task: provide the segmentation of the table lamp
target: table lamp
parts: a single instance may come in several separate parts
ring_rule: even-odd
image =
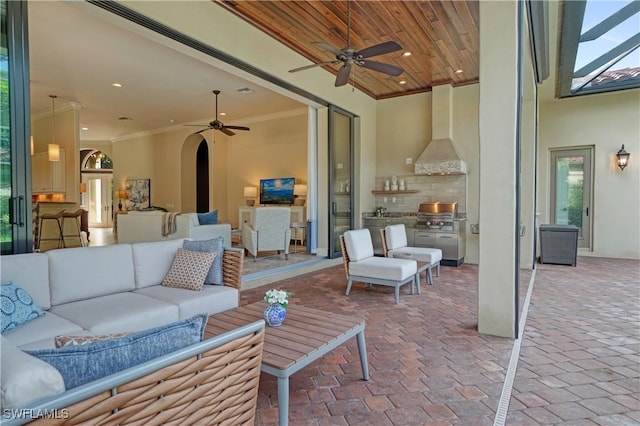
[[[295,206],[304,206],[305,204],[305,199],[307,192],[307,186],[303,184],[295,184],[294,187],[294,194],[295,198],[294,203]]]
[[[257,187],[251,186],[245,186],[244,189],[243,193],[245,198],[247,198],[246,202],[247,206],[254,206],[255,202],[255,196],[256,198],[258,194],[257,191]]]
[[[122,212],[122,199],[126,199],[127,198],[127,194],[126,190],[120,189],[121,190],[116,190],[116,195],[119,200],[118,207],[120,212],[121,210]]]

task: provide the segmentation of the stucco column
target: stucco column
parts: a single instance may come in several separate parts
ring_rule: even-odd
[[[516,166],[517,88],[517,54],[518,50],[517,29],[517,1],[480,1],[480,82],[479,86],[480,190],[479,216],[480,220],[479,251],[478,328],[481,333],[505,337],[515,337],[515,285],[517,261],[515,257]]]

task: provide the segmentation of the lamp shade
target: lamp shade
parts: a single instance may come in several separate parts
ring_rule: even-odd
[[[60,159],[60,146],[57,144],[49,144],[48,147],[48,160],[51,161],[59,161]]]
[[[243,191],[244,197],[250,198],[257,197],[258,193],[257,191],[257,187],[251,186],[246,186]]]
[[[116,194],[117,198],[121,199],[125,199],[127,198],[127,194],[126,190],[120,189],[121,190],[116,190]]]
[[[307,186],[303,184],[298,184],[294,185],[294,195],[299,196],[306,196],[307,192]]]

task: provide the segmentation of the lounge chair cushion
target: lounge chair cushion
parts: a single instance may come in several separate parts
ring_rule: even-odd
[[[439,262],[442,260],[442,250],[434,248],[412,247],[403,247],[395,250],[389,250],[388,256],[394,258],[410,259],[421,262],[425,262],[431,264]]]
[[[385,228],[385,235],[387,247],[388,250],[392,250],[397,249],[408,246],[405,228],[403,224],[397,225],[390,225]]]
[[[377,257],[372,256],[357,262],[349,262],[349,274],[352,276],[361,276],[393,281],[403,281],[410,277],[415,275],[417,271],[417,265],[415,261],[411,260],[389,258]]]
[[[350,262],[357,262],[374,256],[374,252],[370,232],[368,229],[360,229],[358,230],[352,230],[345,232],[344,237],[345,245]]]

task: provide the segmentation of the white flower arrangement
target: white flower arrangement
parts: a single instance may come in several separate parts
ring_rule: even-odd
[[[270,289],[265,294],[264,300],[269,304],[279,304],[286,309],[288,302],[288,298],[292,293],[282,290]]]

